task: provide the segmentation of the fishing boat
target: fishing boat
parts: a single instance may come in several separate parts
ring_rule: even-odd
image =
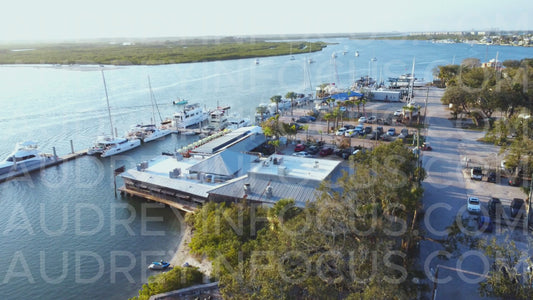
[[[170,268],[170,263],[166,262],[162,260],[159,262],[152,262],[149,266],[148,268],[151,270],[163,270],[168,268],[169,266]]]
[[[188,103],[188,100],[183,99],[179,98],[178,98],[172,102],[174,103],[172,104],[177,105],[184,105]]]
[[[207,120],[208,116],[207,112],[197,103],[193,104],[188,104],[183,107],[183,109],[175,113],[173,121],[174,123],[174,127],[178,129],[182,129],[196,125],[201,123]]]
[[[27,142],[17,143],[14,150],[7,158],[0,162],[0,175],[1,175],[20,170],[26,171],[30,171],[38,168],[42,166],[48,162],[53,160],[53,155],[49,154],[45,154],[40,151],[36,142],[30,141],[25,141]]]
[[[107,157],[127,151],[137,147],[141,145],[141,140],[137,138],[133,137],[125,137],[121,138],[115,137],[114,133],[108,96],[104,73],[102,69],[101,71],[106,96],[106,101],[108,110],[108,114],[111,128],[111,136],[98,136],[94,146],[90,148],[87,153],[89,155],[100,155],[100,157]]]

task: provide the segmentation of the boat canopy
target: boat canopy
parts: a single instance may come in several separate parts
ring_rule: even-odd
[[[343,92],[345,93],[340,93],[331,95],[330,98],[343,101],[349,100],[349,98],[354,97],[360,98],[363,97],[363,94],[355,92]]]

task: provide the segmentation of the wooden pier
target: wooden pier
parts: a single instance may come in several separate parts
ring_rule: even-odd
[[[124,186],[117,189],[122,193],[126,195],[139,197],[147,200],[161,203],[178,209],[185,212],[195,212],[198,208],[193,205],[189,203],[179,203],[183,202],[176,199],[171,200],[156,196],[152,194],[136,190],[129,189]]]
[[[87,155],[88,150],[87,149],[68,154],[60,157],[52,155],[52,159],[30,169],[24,168],[20,170],[0,175],[0,183],[10,180],[14,178],[27,175],[33,172],[36,172],[52,166],[55,166],[74,159]]]

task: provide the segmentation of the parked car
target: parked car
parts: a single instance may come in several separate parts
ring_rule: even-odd
[[[377,117],[375,116],[371,116],[367,119],[367,123],[375,123],[377,121]]]
[[[496,172],[492,171],[488,173],[487,177],[487,181],[489,182],[496,183],[497,177],[497,176]]]
[[[345,134],[346,130],[346,128],[342,127],[338,129],[335,134],[337,136],[343,136]]]
[[[388,134],[382,134],[380,137],[381,140],[386,141],[391,141],[393,140],[393,136],[392,136]]]
[[[353,129],[356,127],[353,125],[349,124],[345,124],[343,127],[347,129]]]
[[[360,135],[364,135],[364,127],[363,125],[359,125],[357,126],[356,126],[354,130]]]
[[[376,129],[376,133],[377,131],[380,135],[384,133],[384,130],[382,126],[377,126]]]
[[[345,131],[344,136],[349,137],[351,137],[357,135],[357,133],[355,129],[349,129]]]
[[[305,145],[303,144],[297,144],[295,147],[294,151],[296,152],[300,152],[305,150]]]
[[[480,216],[478,219],[478,229],[484,232],[488,232],[489,233],[493,232],[493,223],[490,217],[486,216]]]
[[[394,136],[396,135],[396,131],[395,128],[389,128],[387,132],[388,135],[390,136]]]
[[[372,127],[370,126],[366,126],[364,129],[364,133],[366,134],[370,134],[372,131]]]
[[[312,155],[311,154],[304,151],[300,151],[302,152],[296,152],[292,154],[294,156],[308,158],[312,157]]]
[[[403,110],[399,109],[400,110],[396,110],[393,115],[396,116],[402,116],[403,114]]]
[[[409,136],[409,133],[407,128],[402,128],[400,132],[401,135],[402,133],[405,137]]]
[[[303,116],[299,118],[296,120],[296,121],[300,123],[308,123],[309,121],[309,119],[307,117]]]
[[[318,146],[314,145],[308,147],[306,152],[312,154],[317,154],[320,150],[320,148]]]
[[[319,153],[320,156],[327,156],[333,153],[334,149],[330,147],[325,147],[321,149]]]
[[[337,150],[333,152],[338,156],[343,158],[344,159],[348,159],[351,154],[352,154],[352,150],[350,149],[337,149]]]
[[[517,217],[517,216],[521,218],[525,216],[526,215],[526,211],[525,204],[524,200],[520,198],[514,198],[511,203],[510,205],[511,213],[511,217]]]
[[[494,197],[489,200],[488,205],[489,216],[493,218],[494,219],[501,218],[503,211],[502,205],[500,199],[498,198],[494,198]]]
[[[471,196],[469,196],[467,200],[467,208],[468,212],[474,214],[478,214],[481,212],[481,208],[479,198]]]
[[[367,118],[365,117],[360,117],[358,121],[360,124],[367,122]]]
[[[471,170],[471,179],[474,180],[482,180],[483,176],[482,169],[481,167],[473,167]]]

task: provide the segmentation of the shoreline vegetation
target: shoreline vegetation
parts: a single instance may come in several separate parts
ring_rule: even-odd
[[[34,42],[0,43],[0,65],[7,64],[42,64],[65,65],[85,64],[96,65],[157,65],[214,61],[302,54],[320,51],[329,44],[321,41],[310,42],[305,39],[347,38],[356,39],[424,40],[436,42],[459,43],[478,43],[492,45],[532,46],[533,35],[531,31],[516,32],[447,32],[405,33],[396,32],[386,33],[358,33],[273,36],[223,37],[151,39],[134,39],[96,40],[53,42]]]
[[[17,44],[0,44],[0,64],[58,64],[62,65],[85,64],[116,65],[157,65],[239,59],[297,54],[302,54],[320,51],[328,44],[324,42],[292,41],[276,41],[253,38],[222,38],[218,39],[196,39],[156,41],[90,42],[77,43]]]

